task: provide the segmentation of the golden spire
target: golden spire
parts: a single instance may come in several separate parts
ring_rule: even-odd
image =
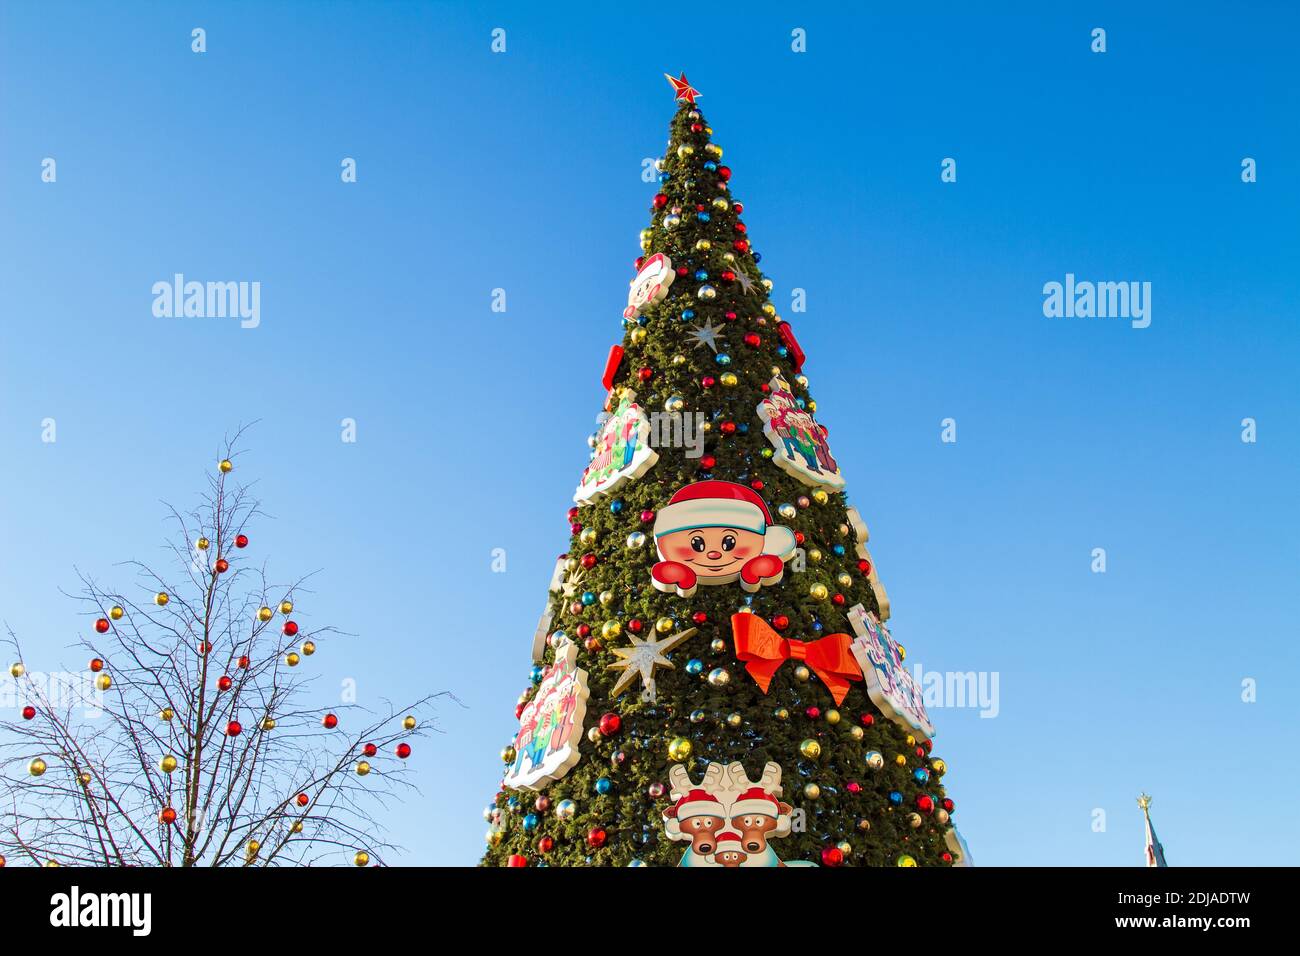
[[[1152,799],[1148,794],[1142,792],[1137,799],[1137,803],[1144,813],[1148,812]]]

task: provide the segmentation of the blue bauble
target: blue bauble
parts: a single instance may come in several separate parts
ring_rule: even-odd
[[[695,315],[694,310],[689,308],[683,310],[680,317],[684,320],[690,320],[694,319]]]
[[[705,212],[698,212],[696,215],[698,221],[703,222],[709,222],[711,217],[709,213]]]
[[[709,277],[708,270],[700,269],[695,272],[694,276],[696,280],[701,281],[706,281]]]
[[[530,813],[524,817],[522,822],[525,830],[530,830],[535,829],[538,824],[538,818],[536,814]]]
[[[846,548],[841,544],[837,544],[832,547],[833,553],[837,556],[844,556]]]
[[[777,353],[779,357],[783,358],[787,357],[788,353],[788,349],[784,346],[779,346],[777,349]]]
[[[920,784],[924,785],[924,784],[928,783],[930,776],[928,769],[922,767],[918,767],[913,772],[914,779]]]
[[[695,676],[699,675],[704,669],[704,664],[702,660],[693,658],[686,663],[685,670],[688,675]]]
[[[747,434],[749,430],[749,424],[742,422],[737,424],[736,429],[738,434],[743,435]]]
[[[624,502],[620,499],[616,499],[610,503],[609,509],[611,513],[617,515],[624,509]]]
[[[801,398],[796,398],[796,404],[800,409],[804,409],[806,405],[805,399]]]
[[[508,807],[513,808],[517,806],[519,802],[518,797],[513,795],[508,797],[506,802]]]
[[[903,796],[901,792],[895,790],[890,792],[889,797],[890,803],[894,806],[901,806],[903,802]]]
[[[539,683],[542,678],[545,669],[540,665],[536,665],[530,669],[530,681],[535,684]]]
[[[711,172],[717,170],[717,163],[711,160],[707,160],[703,165],[703,168],[707,171]]]
[[[594,592],[587,591],[582,594],[581,601],[584,606],[591,606],[596,602],[597,598]]]
[[[760,253],[755,252],[751,254],[755,263],[761,262],[762,258]]]
[[[728,366],[731,362],[731,358],[728,353],[720,352],[715,355],[715,361],[718,366]]]
[[[610,779],[606,777],[600,777],[595,784],[595,789],[598,794],[604,795],[609,793],[612,789],[612,783]]]
[[[666,172],[660,172],[658,175],[658,181],[661,183],[667,183],[670,179],[670,174]]]

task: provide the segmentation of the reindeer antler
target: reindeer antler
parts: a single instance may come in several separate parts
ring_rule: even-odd
[[[688,772],[682,763],[675,763],[669,771],[668,777],[671,788],[670,797],[675,800],[679,799],[687,794],[693,786]]]
[[[758,784],[765,791],[776,797],[780,797],[782,793],[781,778],[782,769],[777,762],[768,762],[765,766]]]

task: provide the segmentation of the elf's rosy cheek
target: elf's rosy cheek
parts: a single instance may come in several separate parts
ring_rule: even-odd
[[[747,559],[759,553],[757,548],[745,545],[738,545],[732,553],[734,558],[741,559]]]
[[[679,545],[673,545],[668,548],[668,553],[671,558],[681,561],[688,561],[697,557],[697,552],[687,543]]]

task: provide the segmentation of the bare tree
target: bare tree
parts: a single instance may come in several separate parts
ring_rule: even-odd
[[[136,598],[105,588],[81,573],[80,600],[94,636],[80,641],[90,663],[77,673],[39,674],[27,669],[18,640],[10,630],[11,678],[0,685],[0,712],[18,713],[0,722],[0,864],[111,866],[227,866],[379,863],[393,850],[374,814],[412,786],[406,767],[411,741],[434,729],[428,714],[446,691],[376,713],[349,702],[325,709],[308,701],[304,661],[321,641],[332,645],[347,636],[333,628],[301,629],[291,616],[306,579],[278,586],[246,558],[246,528],[261,515],[256,501],[230,478],[241,432],[226,441],[223,457],[196,509],[185,513],[169,509],[178,531],[168,546],[175,567],[166,575],[137,560],[121,565],[134,573]]]

